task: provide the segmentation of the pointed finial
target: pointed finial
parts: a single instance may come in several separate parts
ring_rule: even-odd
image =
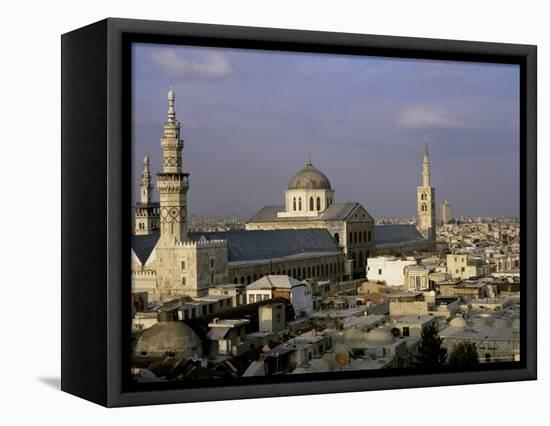
[[[146,152],[144,156],[144,161],[143,159],[144,165],[149,165],[149,156],[147,152]]]
[[[308,153],[308,157],[307,164],[305,165],[309,166],[312,166],[311,155],[312,154]]]
[[[427,157],[428,157],[429,153],[428,152],[428,137],[426,133],[425,136],[425,143],[424,156]]]
[[[168,99],[168,122],[174,122],[175,120],[175,106],[174,108],[175,100],[175,95],[172,84],[171,83],[168,93],[167,97]]]

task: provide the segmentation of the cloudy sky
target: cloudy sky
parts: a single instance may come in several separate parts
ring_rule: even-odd
[[[153,174],[161,169],[160,139],[167,109],[166,93],[172,81],[176,94],[176,110],[185,142],[183,157],[185,170],[190,173],[189,212],[193,216],[216,218],[229,217],[248,218],[263,206],[283,204],[285,190],[292,175],[304,166],[310,153],[314,165],[330,178],[337,202],[358,201],[376,218],[416,215],[416,186],[420,184],[424,134],[428,136],[432,176],[438,206],[445,199],[452,203],[455,216],[516,216],[519,211],[519,68],[515,66],[403,59],[141,44],[133,46],[133,193],[136,198],[144,153],[150,153]]]

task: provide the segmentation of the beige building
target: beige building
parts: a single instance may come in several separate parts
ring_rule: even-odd
[[[465,279],[477,277],[484,277],[490,275],[491,270],[490,265],[484,264],[481,259],[473,258],[466,254],[449,254],[447,257],[447,273],[450,274],[452,279]]]

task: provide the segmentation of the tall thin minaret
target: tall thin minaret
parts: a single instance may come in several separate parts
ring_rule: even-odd
[[[151,198],[153,186],[152,183],[150,169],[150,163],[148,154],[145,154],[143,162],[143,168],[142,177],[140,185],[140,200],[135,206],[134,235],[150,235],[158,232],[159,218],[158,203],[152,203]]]
[[[418,228],[423,235],[429,240],[434,241],[436,232],[436,218],[435,195],[435,188],[431,186],[430,181],[431,176],[429,158],[427,136],[426,134],[422,171],[422,185],[417,187],[417,201],[418,223]]]
[[[144,157],[143,163],[143,167],[142,178],[140,185],[140,200],[141,204],[149,204],[151,201],[151,192],[153,188],[152,186],[150,170],[150,161],[147,152]]]
[[[167,94],[168,108],[167,120],[164,125],[163,132],[163,137],[160,142],[162,150],[163,171],[157,174],[157,184],[160,200],[160,240],[164,245],[176,241],[184,241],[188,239],[187,232],[187,193],[189,186],[188,178],[189,174],[183,173],[182,152],[184,143],[180,135],[180,123],[176,120],[175,105],[175,93],[171,86]]]

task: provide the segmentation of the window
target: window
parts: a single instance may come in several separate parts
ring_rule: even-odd
[[[363,265],[363,253],[361,252],[360,251],[358,255],[359,267],[362,267]]]
[[[404,334],[402,335],[406,337],[410,335],[410,328],[408,327],[403,327],[402,333]]]
[[[255,295],[251,294],[253,295],[249,295],[249,303],[255,303]]]
[[[234,284],[237,284],[238,282],[238,280],[236,276],[233,281]]]
[[[296,199],[294,196],[293,201],[293,210],[296,211]]]
[[[361,243],[362,241],[362,232],[359,232],[358,235],[358,242]]]
[[[353,234],[351,231],[349,234],[349,244],[352,244],[353,242]]]
[[[334,236],[335,241],[338,243],[339,243],[339,233],[335,233]]]
[[[485,356],[485,361],[487,362],[491,362],[491,355],[490,353],[486,353]]]
[[[358,239],[357,232],[354,232],[353,239],[356,244],[358,241]]]
[[[378,269],[378,275],[382,275],[382,269]]]
[[[303,210],[302,209],[302,200],[300,196],[298,202],[299,211]]]
[[[214,275],[215,274],[211,273],[211,275],[210,279],[211,277],[210,282],[213,283],[214,283]]]
[[[182,286],[185,286],[186,284],[186,277],[182,277]]]
[[[240,279],[240,283],[243,284],[245,283],[245,279],[244,276],[241,276]]]
[[[309,210],[312,211],[314,210],[314,201],[313,197],[310,197],[309,206]]]
[[[317,205],[317,210],[320,211],[321,209],[321,202],[320,197],[317,197],[317,201],[316,199],[317,203],[316,203]]]
[[[371,239],[371,231],[368,231],[368,240],[370,243]]]
[[[210,267],[213,268],[214,268],[214,259],[211,259],[210,262]]]
[[[185,265],[186,267],[185,262],[186,261],[182,261],[181,264],[181,269],[184,270],[185,270]]]
[[[247,284],[250,284],[251,282],[251,276],[247,276]]]

